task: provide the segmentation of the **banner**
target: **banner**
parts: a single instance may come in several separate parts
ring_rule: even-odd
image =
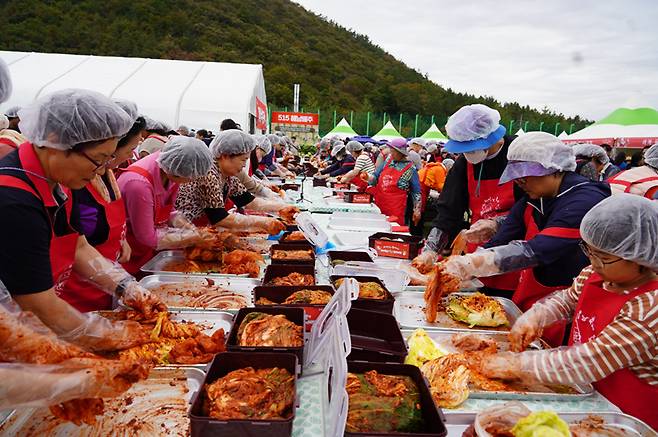
[[[318,113],[306,113],[284,112],[272,112],[272,123],[283,124],[311,125],[318,125]]]
[[[256,97],[256,128],[265,131],[267,128],[267,106]]]

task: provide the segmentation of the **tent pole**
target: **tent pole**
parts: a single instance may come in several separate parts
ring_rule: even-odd
[[[383,113],[383,116],[382,129],[383,127],[386,123],[386,112]]]
[[[419,116],[420,115],[416,114],[415,119],[414,133],[414,137],[417,137],[418,124],[418,120]]]
[[[333,127],[336,127],[336,110],[334,110],[333,115]]]
[[[350,111],[350,126],[354,125],[353,124],[353,111]]]
[[[431,124],[434,124],[435,122],[435,117],[433,114],[431,117]]]
[[[367,112],[366,129],[366,136],[369,136],[370,118],[370,111]]]
[[[399,130],[401,136],[402,134],[402,123],[403,115],[404,114],[400,113],[399,120]]]
[[[573,130],[574,124],[572,124],[574,123],[570,124],[569,133],[569,135],[571,135]]]

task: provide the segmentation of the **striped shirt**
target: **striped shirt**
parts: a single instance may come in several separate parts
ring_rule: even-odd
[[[627,301],[613,321],[591,340],[580,345],[527,354],[530,361],[529,371],[539,380],[566,384],[583,383],[598,381],[620,369],[629,368],[641,379],[650,385],[658,385],[658,288],[639,295]],[[594,271],[589,266],[583,269],[570,288],[556,293],[544,303],[556,320],[572,318],[585,282]]]
[[[368,173],[368,175],[372,175],[375,171],[375,167],[372,161],[369,156],[365,153],[361,153],[356,160],[354,170],[358,170],[359,172],[364,171]]]

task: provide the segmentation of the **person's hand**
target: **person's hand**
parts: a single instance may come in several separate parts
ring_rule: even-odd
[[[418,210],[414,210],[412,217],[413,224],[417,226],[421,219],[421,212]]]
[[[459,256],[452,256],[443,262],[444,271],[454,277],[460,279],[463,283],[477,277],[486,277],[499,274],[501,269],[495,263],[495,253],[491,250],[478,250],[477,252]]]
[[[508,380],[519,379],[522,375],[521,355],[513,352],[503,352],[483,357],[479,361],[479,366],[478,370],[484,377],[502,379]]]
[[[277,219],[273,218],[268,218],[264,224],[263,228],[265,232],[266,232],[270,235],[276,235],[285,230],[287,226],[283,222]]]
[[[282,208],[278,211],[279,216],[283,219],[288,222],[294,222],[294,216],[301,211],[300,210],[299,208],[295,206],[290,205]]]
[[[529,310],[524,313],[517,319],[512,328],[509,335],[510,345],[510,349],[515,352],[521,352],[526,350],[531,343],[541,337],[543,332],[543,328],[549,321],[550,313],[545,305],[541,302],[536,302]]]
[[[481,244],[491,239],[495,235],[498,230],[499,226],[497,221],[489,219],[481,219],[476,222],[467,230],[463,234],[468,243]]]
[[[131,282],[126,286],[122,300],[124,304],[142,313],[146,319],[152,318],[159,312],[168,311],[167,306],[156,296],[138,283],[136,282]]]
[[[437,262],[438,258],[438,254],[436,252],[429,250],[425,250],[419,255],[413,259],[411,265],[422,273],[432,267],[433,264]]]
[[[365,182],[369,182],[369,176],[367,172],[363,171],[359,173],[359,178]]]
[[[122,264],[126,263],[130,260],[131,256],[131,248],[129,244],[128,244],[126,240],[122,240],[121,242],[121,246],[120,255],[118,259],[118,262]]]

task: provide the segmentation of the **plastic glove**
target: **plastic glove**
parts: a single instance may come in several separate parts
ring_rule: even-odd
[[[279,196],[275,195],[276,199],[271,200],[267,200],[262,198],[256,198],[248,204],[247,208],[251,210],[270,212],[278,212],[283,209],[288,208],[295,208],[288,205],[282,202]]]
[[[87,275],[87,280],[95,285],[100,289],[111,295],[121,298],[124,304],[129,306],[141,312],[148,319],[154,316],[155,312],[168,310],[165,304],[157,297],[151,293],[138,283],[135,278],[128,273],[121,265],[101,256],[99,256],[87,262],[85,268]]]
[[[286,229],[286,225],[278,219],[268,217],[248,215],[238,214],[230,214],[226,218],[216,224],[216,227],[223,227],[232,230],[239,230],[245,232],[265,232],[271,235],[275,235]]]
[[[427,271],[437,262],[438,258],[438,254],[431,250],[426,249],[422,253],[412,260],[412,266],[422,273]]]
[[[184,214],[178,211],[172,211],[170,214],[169,222],[168,222],[170,226],[175,228],[192,229],[196,229],[195,225],[189,220],[187,218]]]
[[[121,243],[121,248],[120,255],[117,261],[120,263],[126,263],[130,260],[132,252],[132,250],[130,246],[126,240],[122,240]]]
[[[485,277],[495,275],[501,273],[499,268],[495,263],[495,252],[489,250],[480,250],[474,253],[458,256],[449,257],[446,261],[443,261],[444,271],[449,274],[463,281],[466,281],[476,277]]]
[[[440,253],[448,244],[449,240],[448,235],[439,229],[434,227],[430,232],[428,236],[425,241],[424,251],[428,250],[436,253]]]
[[[521,354],[512,352],[502,352],[493,355],[489,354],[475,361],[479,364],[478,371],[486,377],[510,380],[513,379],[519,379],[525,376],[527,374],[523,370],[522,361],[522,357],[525,353]]]
[[[162,250],[184,248],[200,242],[203,240],[203,235],[196,229],[165,227],[167,228],[160,228],[156,229],[158,242],[156,249],[158,251]]]
[[[147,378],[151,365],[125,360],[85,359],[75,358],[56,364],[45,365],[33,364],[7,363],[0,364],[0,377],[4,382],[0,386],[0,409],[11,409],[27,407],[41,407],[59,404],[74,399],[81,399],[115,397],[126,391],[135,381]]]
[[[472,225],[469,229],[464,232],[464,236],[469,243],[477,244],[481,244],[491,239],[495,235],[499,228],[499,224],[496,220],[490,219],[481,219]]]
[[[562,320],[566,320],[566,318],[560,316],[557,312],[551,311],[549,306],[546,302],[556,295],[565,291],[558,291],[533,304],[530,309],[521,315],[514,324],[509,335],[511,351],[520,352],[525,351],[530,344],[542,336],[543,328],[548,326],[555,322]]]
[[[280,217],[285,221],[290,222],[294,222],[294,218],[296,214],[300,212],[300,209],[295,206],[287,205],[277,211]]]
[[[168,310],[167,306],[161,301],[162,300],[135,281],[131,281],[125,286],[125,290],[122,299],[124,305],[129,306],[143,314],[146,319],[153,318],[159,312],[164,312]]]
[[[139,323],[132,321],[121,321],[113,322],[95,313],[79,313],[72,307],[71,316],[79,319],[79,323],[77,327],[67,332],[59,333],[59,337],[65,341],[70,342],[92,351],[112,351],[125,349],[147,343],[151,341],[150,337],[144,330]],[[74,310],[77,314],[73,313]]]

